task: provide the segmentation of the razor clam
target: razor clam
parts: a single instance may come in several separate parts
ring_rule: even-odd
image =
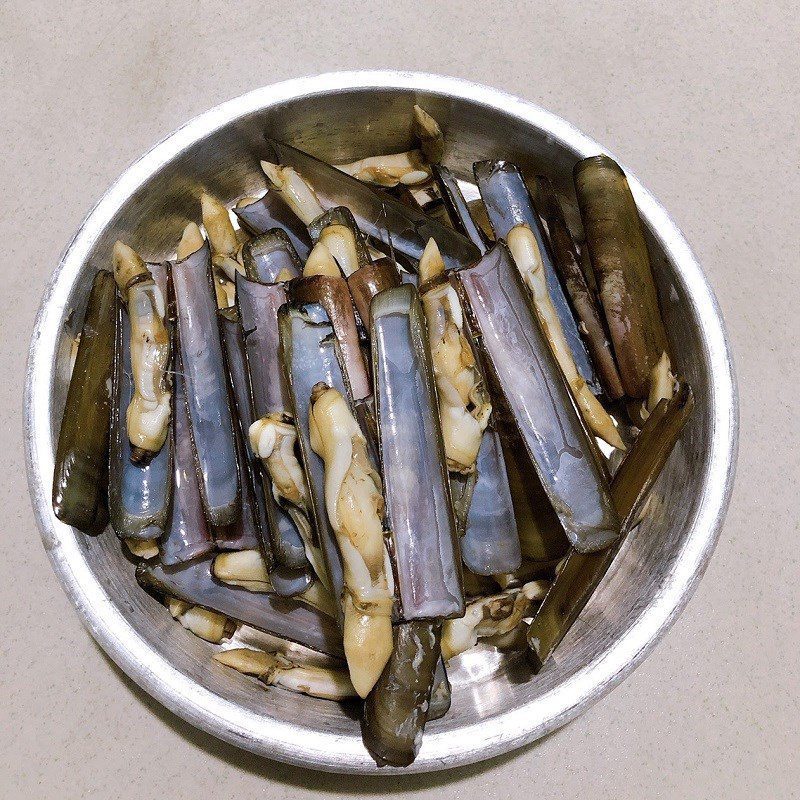
[[[134,392],[126,411],[127,434],[131,444],[130,458],[136,463],[146,462],[162,449],[168,433],[171,410],[171,398],[169,377],[170,343],[166,320],[166,282],[157,283],[148,267],[136,252],[118,240],[113,247],[113,258],[115,279],[128,311],[130,360]]]
[[[625,521],[624,532],[637,523],[639,513],[650,493],[691,413],[694,403],[691,389],[684,383],[671,400],[661,400],[646,421],[639,435],[623,460],[612,481],[612,493],[619,512]],[[562,640],[575,620],[586,605],[613,561],[625,536],[601,552],[584,554],[572,549],[558,571],[557,576],[528,629],[529,658],[535,670],[539,671],[545,662]]]
[[[529,192],[519,169],[506,161],[481,161],[474,164],[473,169],[478,187],[496,238],[506,240],[510,231],[517,226],[526,225],[533,233],[545,274],[548,293],[578,372],[595,394],[601,391],[590,360],[564,292],[556,274],[541,223],[534,209]]]
[[[110,272],[101,269],[94,277],[84,318],[75,364],[69,386],[56,449],[52,496],[53,510],[58,519],[85,532],[97,532],[106,521],[105,489],[107,485],[111,389],[118,317],[115,280]]]
[[[369,264],[371,260],[366,242],[356,223],[352,213],[347,207],[339,206],[330,209],[309,224],[309,232],[314,243],[322,242],[334,258],[345,277],[348,277],[360,268]]]
[[[601,456],[573,404],[571,395],[547,340],[527,300],[522,280],[507,248],[501,242],[473,267],[454,273],[453,277],[465,307],[472,316],[472,328],[479,333],[484,365],[491,370],[509,416],[570,541],[582,552],[602,549],[619,536],[620,524],[611,496]]]
[[[394,602],[392,569],[383,530],[384,503],[380,478],[368,456],[366,440],[343,395],[337,390],[322,382],[312,387],[309,425],[310,445],[324,463],[326,512],[339,549],[343,568],[344,590],[341,599],[343,610],[343,641],[351,679],[360,697],[366,697],[379,678],[392,652],[393,641],[391,620]]]
[[[163,596],[170,597],[220,613],[236,621],[340,659],[344,654],[340,633],[334,620],[304,602],[271,594],[253,593],[243,589],[227,586],[214,579],[211,573],[211,559],[203,559],[177,569],[169,569],[160,564],[140,564],[136,571],[137,582],[147,591]]]
[[[465,334],[463,314],[457,294],[445,276],[445,268],[435,241],[430,239],[419,263],[420,291],[437,392],[439,413],[448,469],[452,473],[468,475],[473,473],[482,437],[492,411],[491,402],[469,342]]]
[[[242,249],[242,260],[245,275],[250,279],[265,284],[287,281],[299,276],[302,270],[302,262],[288,234],[282,228],[274,228],[245,243]]]
[[[186,400],[189,416],[191,437],[199,474],[200,492],[208,520],[215,526],[229,525],[236,521],[240,511],[240,492],[236,444],[215,302],[212,294],[210,250],[207,243],[193,250],[202,238],[195,226],[189,225],[179,248],[179,260],[174,263],[171,270],[177,311],[177,324],[184,374]]]
[[[482,255],[488,250],[487,238],[480,227],[473,218],[468,205],[462,193],[457,180],[450,170],[442,165],[435,165],[432,170],[442,198],[455,228],[472,242]]]
[[[532,609],[545,597],[549,584],[545,581],[532,581],[519,588],[513,588],[492,596],[480,598],[468,604],[463,617],[445,621],[442,631],[441,641],[442,657],[447,661],[475,646],[480,638],[502,637],[512,632],[527,617],[531,616]]]
[[[301,454],[311,500],[311,511],[319,545],[322,551],[331,591],[339,599],[343,590],[343,568],[335,537],[326,513],[324,488],[325,484],[324,465],[322,459],[312,450],[310,440],[310,400],[312,388],[321,380],[345,393],[344,381],[336,352],[336,339],[330,320],[321,305],[309,304],[302,308],[286,306],[279,311],[280,352],[291,399],[291,406],[299,440]]]
[[[166,566],[171,566],[195,559],[214,550],[214,542],[203,511],[195,459],[192,446],[180,345],[175,350],[174,390],[175,404],[172,426],[173,472],[173,495],[168,526],[160,543],[161,563]]]
[[[305,476],[295,454],[297,430],[290,415],[276,412],[253,423],[248,431],[252,451],[260,458],[272,483],[273,496],[291,519],[301,536],[304,547],[304,555],[324,585],[330,589],[330,583],[315,532],[311,527],[308,489]],[[283,559],[286,564],[289,559]]]
[[[230,384],[236,434],[236,440],[242,492],[242,511],[236,523],[225,531],[215,531],[215,538],[220,549],[246,550],[260,546],[268,563],[272,563],[271,546],[267,531],[266,501],[259,471],[248,446],[248,432],[252,419],[251,394],[243,330],[236,307],[218,310],[221,337]]]
[[[126,412],[134,393],[130,344],[131,329],[128,314],[120,304],[115,362],[109,469],[109,508],[112,527],[119,537],[146,540],[158,538],[163,534],[170,514],[173,478],[172,451],[172,436],[168,437],[161,449],[145,464],[131,462],[131,446],[124,422]],[[166,298],[167,273],[164,265],[152,265],[151,270]]]
[[[347,277],[347,283],[353,302],[360,317],[366,326],[370,326],[370,306],[372,299],[383,290],[393,288],[401,284],[401,278],[397,266],[391,259],[384,257],[363,266]]]
[[[592,267],[599,283],[599,293],[613,344],[622,383],[627,396],[647,398],[651,372],[663,352],[669,352],[641,220],[625,174],[617,163],[608,156],[600,155],[579,161],[574,167],[574,181]]]
[[[458,296],[444,274],[444,266],[435,243],[431,239],[418,266],[423,288],[420,293],[427,322],[427,335],[430,345],[447,466],[450,472],[451,495],[459,531],[463,532],[461,550],[464,564],[475,573],[486,575],[514,570],[521,560],[519,539],[499,435],[494,429],[486,430],[493,408],[476,358]]]
[[[371,382],[360,344],[354,310],[346,281],[341,277],[332,277],[325,275],[316,275],[311,277],[305,277],[292,282],[290,289],[291,298],[297,305],[318,304],[323,307],[333,327],[341,360],[340,365],[345,378],[349,397],[355,403],[371,396],[372,392]]]
[[[304,664],[279,653],[269,653],[248,648],[234,648],[217,653],[212,657],[219,663],[231,667],[244,674],[254,676],[266,684],[323,699],[339,701],[348,700],[357,696],[347,673],[343,670],[335,667]]]
[[[415,288],[407,284],[383,292],[373,300],[371,340],[381,457],[385,486],[387,518],[391,533],[402,619],[406,620],[447,618],[463,615],[464,605],[458,537],[450,499],[444,447],[439,421],[431,355],[428,348],[422,307]]]
[[[435,674],[440,657],[439,637],[442,623],[425,621],[399,623],[394,628],[394,644],[392,654],[381,675],[365,702],[362,723],[364,744],[379,763],[395,766],[407,766],[413,762],[419,750],[427,717]]]
[[[285,232],[301,261],[305,261],[311,249],[311,242],[306,228],[287,204],[278,190],[268,190],[261,198],[237,203],[233,210],[246,230],[255,236],[259,236],[278,227]]]
[[[448,268],[458,268],[473,262],[481,255],[471,242],[453,230],[410,208],[385,193],[381,193],[306,153],[283,143],[267,139],[280,163],[296,170],[311,187],[323,209],[343,205],[350,209],[360,229],[375,242],[382,243],[380,249],[392,248],[414,262],[418,261],[429,238],[435,238]]]
[[[540,176],[537,180],[552,250],[554,266],[562,281],[580,323],[579,328],[583,334],[606,394],[612,400],[622,397],[624,392],[610,343],[595,298],[586,283],[575,244],[565,219],[562,208],[549,179]]]
[[[290,407],[290,400],[279,351],[278,310],[286,301],[286,292],[283,284],[263,284],[238,276],[237,281],[237,303],[245,338],[244,342],[251,383],[253,420],[247,432],[248,440],[253,444],[250,428],[266,418],[284,415]],[[290,585],[298,585],[308,567],[304,538],[313,541],[314,529],[295,504],[284,507],[276,493],[274,482],[267,469],[265,477],[269,484],[265,491],[268,523],[275,562],[284,569],[272,576],[279,593],[287,591]]]

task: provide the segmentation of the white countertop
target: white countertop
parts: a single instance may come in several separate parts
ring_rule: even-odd
[[[358,797],[376,794],[418,798],[587,797],[596,800],[706,797],[783,799],[800,791],[798,625],[800,428],[793,376],[800,352],[798,238],[800,212],[797,19],[790,3],[552,3],[374,2],[136,2],[116,4],[87,1],[0,5],[0,184],[5,197],[0,209],[1,273],[6,296],[0,336],[4,544],[0,561],[0,600],[5,626],[0,653],[0,797],[133,799]],[[703,263],[721,302],[736,354],[742,405],[741,451],[736,491],[718,549],[691,604],[662,643],[630,678],[582,717],[540,743],[486,765],[392,782],[324,775],[257,759],[198,732],[164,710],[122,676],[84,631],[49,567],[28,502],[21,442],[21,394],[28,338],[42,288],[83,215],[126,165],[188,118],[230,97],[276,80],[330,70],[381,67],[440,72],[494,85],[544,106],[569,120],[616,152],[673,215]]]

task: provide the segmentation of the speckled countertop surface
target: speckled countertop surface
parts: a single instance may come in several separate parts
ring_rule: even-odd
[[[798,176],[798,20],[790,3],[555,3],[371,2],[151,2],[87,2],[0,3],[0,162],[3,313],[0,322],[3,556],[0,560],[0,598],[5,630],[0,649],[0,796],[40,798],[279,798],[390,796],[477,798],[515,796],[521,789],[538,797],[645,798],[786,798],[800,793],[798,565],[800,425],[792,375],[800,345],[797,227],[800,199]],[[186,119],[230,97],[276,80],[330,70],[383,67],[440,72],[495,85],[558,112],[620,155],[672,214],[696,251],[720,298],[736,354],[742,404],[741,450],[736,491],[717,552],[691,604],[665,639],[630,679],[576,721],[537,745],[475,768],[393,782],[323,775],[260,760],[195,731],[150,700],[109,662],[81,626],[49,567],[30,509],[24,475],[21,400],[26,349],[40,293],[62,250],[87,210],[126,165]]]

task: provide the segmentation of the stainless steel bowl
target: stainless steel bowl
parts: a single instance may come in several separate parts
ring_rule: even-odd
[[[170,255],[187,220],[198,219],[198,195],[204,186],[227,201],[264,189],[259,163],[264,131],[328,159],[345,161],[367,154],[408,148],[411,104],[419,102],[443,124],[447,143],[445,161],[461,178],[469,178],[474,159],[500,156],[549,175],[567,192],[574,161],[604,149],[563,120],[531,104],[490,88],[434,75],[391,72],[353,72],[289,81],[248,93],[195,118],[152,149],[121,176],[90,213],[68,247],[44,295],[31,342],[25,397],[25,426],[30,490],[43,541],[59,578],[93,637],[132,679],[180,717],[226,741],[271,758],[330,771],[359,773],[376,772],[376,765],[362,746],[358,723],[332,703],[263,687],[209,660],[211,648],[173,622],[164,608],[140,590],[112,532],[90,539],[55,519],[50,500],[55,441],[67,388],[68,336],[78,328],[92,274],[110,261],[110,245],[120,236],[152,259]],[[630,181],[649,235],[668,331],[681,372],[689,378],[698,400],[695,414],[657,487],[648,520],[632,535],[609,574],[547,668],[532,680],[521,680],[521,664],[482,647],[463,655],[452,667],[453,701],[449,715],[428,727],[420,754],[410,771],[440,770],[489,758],[528,743],[563,725],[615,686],[647,655],[688,601],[715,545],[732,488],[738,432],[737,394],[732,364],[719,307],[691,250],[666,212],[636,180]]]

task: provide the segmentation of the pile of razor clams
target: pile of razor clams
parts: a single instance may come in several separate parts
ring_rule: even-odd
[[[441,162],[446,140],[435,119],[416,105],[409,120],[418,148],[334,166],[281,142],[267,139],[266,194],[239,200],[231,211],[208,193],[199,198],[201,224],[187,224],[172,261],[152,264],[120,240],[92,283],[54,459],[53,506],[58,519],[90,534],[111,526],[137,562],[136,578],[189,631],[216,645],[212,659],[269,685],[335,701],[360,701],[364,743],[379,764],[410,765],[419,751],[426,722],[443,716],[451,705],[446,663],[482,641],[503,650],[526,651],[534,674],[543,667],[589,599],[629,533],[642,518],[647,498],[693,408],[692,390],[677,375],[663,323],[641,221],[624,172],[608,155],[585,158],[573,168],[577,204],[543,177],[531,178],[507,160],[474,163],[474,185],[456,178]]]

